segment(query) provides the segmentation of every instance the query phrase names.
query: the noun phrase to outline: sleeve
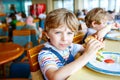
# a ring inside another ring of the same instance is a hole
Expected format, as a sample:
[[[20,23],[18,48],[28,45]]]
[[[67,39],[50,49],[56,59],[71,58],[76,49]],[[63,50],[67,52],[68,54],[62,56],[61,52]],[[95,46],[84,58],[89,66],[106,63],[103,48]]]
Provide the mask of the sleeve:
[[[38,56],[38,59],[41,70],[43,73],[44,75],[46,71],[50,68],[57,68],[57,66],[53,55],[51,54],[53,53],[47,52],[40,52]]]
[[[72,44],[71,52],[74,57],[79,51],[83,50],[83,46],[79,44]]]

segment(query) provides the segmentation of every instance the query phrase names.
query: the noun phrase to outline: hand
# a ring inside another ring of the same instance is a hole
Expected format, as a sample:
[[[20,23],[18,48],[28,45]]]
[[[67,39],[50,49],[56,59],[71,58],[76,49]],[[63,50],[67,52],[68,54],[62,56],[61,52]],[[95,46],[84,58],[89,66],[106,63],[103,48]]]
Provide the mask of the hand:
[[[115,23],[115,27],[118,28],[120,28],[120,24],[119,23]]]
[[[104,47],[104,44],[101,42],[95,39],[91,39],[91,40],[87,42],[85,49],[85,53],[92,54],[96,54],[98,51],[99,50]]]

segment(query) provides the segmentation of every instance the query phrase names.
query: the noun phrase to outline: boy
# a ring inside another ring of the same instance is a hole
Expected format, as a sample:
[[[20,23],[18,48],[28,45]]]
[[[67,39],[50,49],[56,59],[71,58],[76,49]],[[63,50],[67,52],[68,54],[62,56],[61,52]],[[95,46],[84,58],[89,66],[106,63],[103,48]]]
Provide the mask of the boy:
[[[83,38],[83,42],[84,44],[84,40],[85,40],[87,36],[92,35],[96,36],[98,39],[98,40],[102,41],[104,36],[111,30],[112,26],[114,26],[114,24],[113,23],[109,24],[109,19],[111,18],[107,11],[106,11],[102,8],[95,8],[91,10],[87,13],[87,14],[85,18],[85,22],[87,27],[88,27],[85,37]]]
[[[86,65],[89,60],[95,56],[95,55],[99,49],[103,48],[103,43],[95,39],[92,39],[86,43],[86,48],[84,49],[83,45],[77,44],[72,43],[74,36],[77,33],[79,24],[78,20],[74,14],[66,9],[62,8],[51,11],[47,16],[45,22],[45,29],[46,35],[48,39],[48,43],[47,41],[44,45],[45,46],[39,54],[38,57],[39,64],[42,72],[46,80],[64,80],[79,69]],[[83,53],[82,54],[80,57],[75,60],[74,61],[74,56],[79,52]]]

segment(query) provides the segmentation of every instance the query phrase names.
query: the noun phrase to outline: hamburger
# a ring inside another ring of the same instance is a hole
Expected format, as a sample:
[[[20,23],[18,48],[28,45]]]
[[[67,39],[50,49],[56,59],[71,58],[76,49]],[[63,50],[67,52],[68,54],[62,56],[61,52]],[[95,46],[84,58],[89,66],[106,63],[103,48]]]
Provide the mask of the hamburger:
[[[102,62],[104,58],[103,54],[102,56],[103,49],[103,48],[99,50],[98,51],[96,54],[96,60],[100,62]],[[92,39],[97,39],[93,36],[89,36],[85,39],[85,43],[86,43]]]
[[[90,40],[93,39],[97,39],[93,36],[89,36],[85,39],[85,43],[86,43]]]

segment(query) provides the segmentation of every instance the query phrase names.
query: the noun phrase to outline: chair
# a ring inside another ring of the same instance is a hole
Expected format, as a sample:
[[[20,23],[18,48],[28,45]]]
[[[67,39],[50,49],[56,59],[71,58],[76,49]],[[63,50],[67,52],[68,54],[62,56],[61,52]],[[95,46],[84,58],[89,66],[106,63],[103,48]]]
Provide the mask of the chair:
[[[19,44],[20,45],[24,47],[25,51],[23,55],[19,57],[22,57],[17,60],[19,61],[24,57],[26,56],[26,50],[31,49],[29,48],[33,47],[33,43],[31,41],[31,31],[29,30],[14,30],[13,33],[13,43]]]
[[[80,20],[83,21],[84,21],[84,18],[78,18],[79,22]]]
[[[0,41],[6,41],[4,42],[8,41],[9,38],[8,33],[8,28],[7,24],[4,24],[0,25]]]
[[[17,22],[16,25],[16,30],[20,30],[25,26],[25,22]]]
[[[13,33],[13,43],[19,44],[20,45],[24,47],[25,49],[26,50],[32,47],[31,36],[31,31],[29,30],[14,30]]]
[[[30,79],[30,66],[28,62],[27,61],[21,62],[23,61],[19,62],[13,62],[10,64],[9,77],[10,78],[23,78]]]
[[[74,36],[73,43],[81,43],[82,40],[85,34],[81,32],[78,33],[78,34]]]
[[[27,55],[27,50],[31,48],[32,47],[31,36],[31,31],[29,30],[14,30],[13,33],[13,43],[19,44],[19,45],[23,46],[25,50],[23,54],[18,58],[14,60],[12,64],[10,66],[10,78],[29,78],[30,72],[28,61],[26,61],[29,60],[27,58],[26,53]],[[27,59],[27,60],[25,61],[23,60],[26,59]]]
[[[30,70],[32,78],[32,80],[44,80],[41,72],[40,69],[38,61],[38,54],[40,51],[44,46],[43,44],[36,46],[28,50],[27,49],[27,54],[30,66]]]
[[[30,30],[31,32],[31,40],[33,44],[33,46],[37,46],[40,42],[39,43],[40,39],[39,41],[39,36],[37,35],[35,30]]]
[[[36,27],[39,28],[39,19],[34,19],[33,22],[36,23]]]
[[[48,40],[44,31],[42,31],[42,36],[40,40],[40,44],[42,44],[48,41]]]

